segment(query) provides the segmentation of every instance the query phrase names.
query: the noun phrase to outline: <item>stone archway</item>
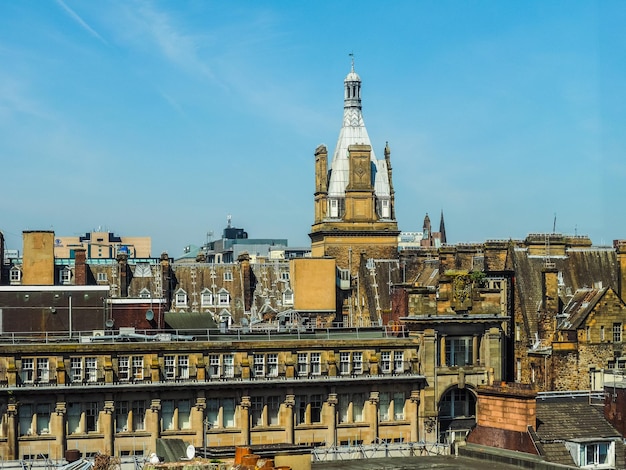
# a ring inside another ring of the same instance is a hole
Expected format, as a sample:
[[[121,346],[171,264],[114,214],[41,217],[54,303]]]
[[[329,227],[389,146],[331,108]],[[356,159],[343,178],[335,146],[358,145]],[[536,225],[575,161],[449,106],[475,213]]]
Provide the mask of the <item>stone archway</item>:
[[[452,443],[455,439],[464,438],[467,433],[475,425],[476,407],[476,395],[469,387],[460,388],[455,385],[444,392],[441,397],[438,408],[439,424],[439,441],[442,442]]]

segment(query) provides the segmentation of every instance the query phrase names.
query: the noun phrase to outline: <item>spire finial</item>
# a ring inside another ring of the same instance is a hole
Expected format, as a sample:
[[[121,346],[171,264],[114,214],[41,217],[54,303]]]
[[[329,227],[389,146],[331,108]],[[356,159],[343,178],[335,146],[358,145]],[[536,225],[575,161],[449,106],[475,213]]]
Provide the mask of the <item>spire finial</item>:
[[[354,53],[352,52],[350,54],[349,52],[349,56],[351,57],[351,72],[354,72]]]

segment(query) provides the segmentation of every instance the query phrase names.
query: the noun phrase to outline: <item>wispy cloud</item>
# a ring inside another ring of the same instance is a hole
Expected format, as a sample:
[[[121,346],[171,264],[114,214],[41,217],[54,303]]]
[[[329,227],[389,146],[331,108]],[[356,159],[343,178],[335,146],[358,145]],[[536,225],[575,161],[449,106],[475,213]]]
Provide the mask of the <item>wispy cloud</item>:
[[[14,78],[0,75],[0,122],[5,122],[15,114],[21,114],[28,115],[43,119],[51,119],[50,113],[41,107],[36,101],[29,97],[25,89],[23,82]]]
[[[56,0],[58,5],[62,7],[68,15],[80,25],[84,29],[96,38],[106,45],[108,45],[107,41],[96,31],[80,17],[77,13],[61,0]]]
[[[168,14],[162,11],[156,10],[151,3],[144,3],[138,10],[147,33],[151,37],[158,47],[161,53],[170,61],[190,71],[196,72],[208,78],[215,79],[212,69],[199,57],[197,50],[197,41],[195,37],[184,32],[178,29]]]

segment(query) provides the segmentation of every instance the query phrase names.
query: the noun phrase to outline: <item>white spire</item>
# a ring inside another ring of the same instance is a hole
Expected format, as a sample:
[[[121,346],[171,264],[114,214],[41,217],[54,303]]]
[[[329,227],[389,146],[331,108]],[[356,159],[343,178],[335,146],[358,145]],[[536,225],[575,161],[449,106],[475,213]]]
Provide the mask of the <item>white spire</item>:
[[[372,148],[371,155],[371,160],[374,165],[373,171],[375,195],[379,198],[390,198],[390,187],[388,177],[387,166],[385,160],[377,160],[365,126],[362,114],[361,93],[361,79],[354,69],[354,57],[351,53],[352,61],[351,69],[344,81],[344,110],[343,123],[330,167],[331,173],[328,189],[328,198],[345,198],[345,190],[349,180],[349,170],[348,149],[349,145],[358,144],[368,145]]]

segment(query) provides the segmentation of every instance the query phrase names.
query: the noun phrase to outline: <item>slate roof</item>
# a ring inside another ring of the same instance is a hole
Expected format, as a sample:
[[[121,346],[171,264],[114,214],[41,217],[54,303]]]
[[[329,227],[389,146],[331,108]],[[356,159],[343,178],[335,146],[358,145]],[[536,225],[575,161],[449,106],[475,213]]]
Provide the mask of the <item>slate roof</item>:
[[[588,247],[590,248],[566,250],[567,257],[551,257],[550,261],[562,275],[563,287],[559,289],[559,296],[563,304],[567,304],[575,291],[582,288],[592,286],[597,282],[601,282],[603,286],[610,286],[615,289],[619,285],[617,275],[619,271],[617,263],[615,250],[601,247]],[[537,318],[536,314],[541,307],[542,291],[542,272],[546,259],[541,256],[530,256],[527,249],[515,247],[511,250],[516,283],[516,300],[528,326],[528,337],[533,339],[538,331]]]
[[[608,288],[596,289],[584,288],[576,290],[576,291],[563,310],[563,313],[568,315],[568,318],[558,327],[562,329],[578,329],[583,323],[589,314],[608,290]]]
[[[536,435],[539,440],[538,446],[543,450],[543,456],[547,461],[567,465],[574,465],[574,462],[563,441],[570,441],[582,439],[591,439],[616,438],[616,463],[624,461],[624,449],[619,432],[604,418],[602,407],[590,405],[586,396],[582,398],[538,399],[536,413],[537,418]]]

